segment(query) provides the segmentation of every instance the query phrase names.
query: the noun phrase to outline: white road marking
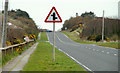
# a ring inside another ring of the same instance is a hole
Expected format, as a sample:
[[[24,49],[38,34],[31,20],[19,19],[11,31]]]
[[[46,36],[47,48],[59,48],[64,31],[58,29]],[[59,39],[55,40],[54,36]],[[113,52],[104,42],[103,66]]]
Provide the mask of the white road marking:
[[[67,53],[60,49],[59,50],[65,54],[77,63],[87,69],[87,70],[92,72],[93,71],[81,63],[73,57],[71,56]]]
[[[59,41],[65,44],[67,44],[75,46],[81,46],[79,45],[73,44],[64,42],[56,35]]]
[[[109,52],[106,53],[109,54]]]
[[[69,54],[60,49],[57,49],[59,50],[68,56],[68,57],[70,57],[71,59],[74,60],[75,62],[87,69],[88,71],[91,71],[92,73],[94,73],[92,70],[87,67],[87,66],[84,65],[81,63],[80,62],[71,56]],[[49,44],[54,45],[52,43]],[[48,36],[48,35],[47,35]],[[48,38],[49,38],[49,37]],[[49,39],[48,39],[49,40]]]
[[[97,51],[99,51],[98,49]]]
[[[113,54],[116,56],[117,56],[117,54]]]
[[[103,50],[102,52],[104,52]]]

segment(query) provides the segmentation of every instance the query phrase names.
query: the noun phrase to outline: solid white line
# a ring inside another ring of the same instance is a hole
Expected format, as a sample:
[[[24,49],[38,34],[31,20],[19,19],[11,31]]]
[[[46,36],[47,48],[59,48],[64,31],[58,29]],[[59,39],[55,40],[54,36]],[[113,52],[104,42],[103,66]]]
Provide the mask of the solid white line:
[[[118,52],[118,49],[113,48],[109,47],[97,46],[95,47],[105,48],[113,50],[117,50]]]
[[[64,34],[64,36],[68,38],[69,39],[67,35]]]
[[[75,46],[79,46],[81,45],[77,45],[69,43],[64,42],[56,35],[59,41],[65,44],[67,44]]]
[[[89,69],[89,68],[82,64],[82,63],[81,63],[77,60],[71,56],[67,53],[60,49],[57,49],[59,50],[65,54],[77,63],[87,69],[87,70],[90,71],[94,73],[91,69]],[[51,45],[54,45],[50,43]],[[48,36],[48,35],[47,35]],[[49,38],[49,37],[48,38]]]
[[[93,71],[81,63],[73,57],[68,54],[69,53],[64,52],[65,54],[77,63],[85,68],[89,71]]]

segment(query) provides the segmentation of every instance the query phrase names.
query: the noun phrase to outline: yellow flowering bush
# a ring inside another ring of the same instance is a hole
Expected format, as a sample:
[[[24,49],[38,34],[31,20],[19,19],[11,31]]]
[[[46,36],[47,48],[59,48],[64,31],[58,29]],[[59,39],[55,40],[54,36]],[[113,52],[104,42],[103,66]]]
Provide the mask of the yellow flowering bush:
[[[107,40],[105,41],[110,42],[110,39],[108,38],[105,39]]]
[[[24,37],[27,37],[29,35],[24,35]]]
[[[7,41],[6,40],[6,45],[9,46],[11,45],[11,42]]]
[[[16,50],[20,55],[22,52],[23,51],[21,46],[20,45],[17,49],[16,47]]]
[[[22,41],[18,39],[14,41],[13,44],[18,44],[22,43]]]

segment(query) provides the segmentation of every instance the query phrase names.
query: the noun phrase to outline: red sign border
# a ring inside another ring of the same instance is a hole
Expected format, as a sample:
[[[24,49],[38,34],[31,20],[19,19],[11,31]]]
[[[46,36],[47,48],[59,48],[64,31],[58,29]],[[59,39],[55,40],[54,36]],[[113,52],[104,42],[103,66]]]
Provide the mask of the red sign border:
[[[62,22],[62,20],[55,7],[53,7],[49,13],[46,19],[45,18],[45,22],[56,23],[57,22],[58,23]],[[54,9],[60,20],[61,21],[47,21],[48,17],[49,17],[53,10]]]

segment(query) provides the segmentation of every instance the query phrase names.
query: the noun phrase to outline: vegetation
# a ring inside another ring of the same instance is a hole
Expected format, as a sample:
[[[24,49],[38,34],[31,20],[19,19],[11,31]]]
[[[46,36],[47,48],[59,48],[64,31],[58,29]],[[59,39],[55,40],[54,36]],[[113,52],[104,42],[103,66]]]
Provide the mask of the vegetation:
[[[40,41],[48,41],[47,35],[46,32],[42,32],[41,34],[41,38]]]
[[[53,62],[53,46],[49,44],[51,43],[46,42],[40,42],[37,47],[36,49],[30,57],[28,63],[24,66],[23,71],[85,71],[84,73],[86,72],[83,68],[68,57],[64,54],[58,50],[56,48],[56,60],[57,61]],[[47,33],[42,33],[41,41],[42,40],[46,41],[43,39],[46,39],[47,36],[45,34]]]
[[[29,14],[25,11],[19,9],[13,10],[8,11],[8,22],[12,24],[7,26],[9,27],[8,28],[7,31],[8,29],[7,34],[7,41],[12,43],[13,46],[13,42],[16,40],[14,39],[18,39],[23,42],[24,40],[24,35],[33,35],[29,38],[32,38],[37,39],[38,33],[39,31],[35,23],[32,18],[30,18]],[[35,36],[37,37],[34,37]]]
[[[120,49],[120,47],[117,45],[120,43],[116,42],[103,42],[89,41],[80,39],[79,35],[75,32],[70,32],[62,31],[62,33],[64,33],[66,35],[72,40],[79,43],[86,44],[95,44],[99,46],[110,47],[118,49]]]
[[[19,47],[16,48],[16,51],[12,52],[14,53],[8,54],[2,57],[2,65],[4,65],[9,61],[19,55],[23,53],[21,52],[23,52],[33,45],[33,43],[30,43],[28,44],[24,47],[19,46]]]
[[[86,13],[82,13],[81,16],[73,17],[72,17],[68,20],[67,20],[64,22],[62,30],[64,31],[65,30],[72,32],[74,31],[80,34],[79,35],[79,36],[81,39],[93,41],[101,41],[102,27],[102,17],[95,17],[97,16],[93,13],[95,12],[84,12]],[[120,33],[119,28],[119,26],[120,20],[118,19],[105,18],[105,37],[106,41],[118,41],[118,36],[119,38],[118,34]],[[82,26],[79,25],[81,24]]]
[[[19,9],[15,9],[17,10],[12,10],[8,12],[9,16],[10,16],[15,19],[17,19],[19,17],[28,18],[26,19],[31,19],[29,15],[26,11],[23,11]]]
[[[95,12],[90,12],[92,11],[83,13],[82,14],[81,16],[83,17],[90,16],[94,17],[97,16],[93,13]]]

